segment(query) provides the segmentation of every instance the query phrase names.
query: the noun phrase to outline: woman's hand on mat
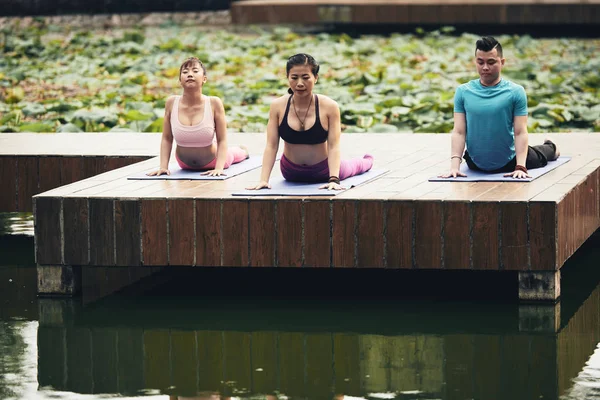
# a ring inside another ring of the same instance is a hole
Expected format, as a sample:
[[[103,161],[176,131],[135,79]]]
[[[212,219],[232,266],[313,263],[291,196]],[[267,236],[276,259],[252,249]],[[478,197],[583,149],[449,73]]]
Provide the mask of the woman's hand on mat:
[[[504,174],[504,177],[512,177],[516,179],[520,179],[531,178],[531,176],[527,173],[523,171],[519,170],[516,170],[511,173]]]
[[[457,169],[451,169],[449,173],[442,174],[438,175],[438,177],[443,178],[447,178],[454,177],[452,178],[461,177],[466,177],[467,175]]]
[[[250,190],[256,190],[265,189],[263,188],[271,189],[271,185],[266,181],[261,181],[260,183],[254,186],[248,187],[245,189]]]
[[[201,175],[212,176],[226,176],[226,175],[223,171],[223,169],[216,169],[212,170],[201,173]]]
[[[155,176],[166,175],[170,175],[170,171],[168,169],[160,168],[158,170],[150,172],[145,175],[150,176]]]
[[[328,183],[323,185],[319,187],[319,189],[334,190],[341,190],[346,189],[339,184],[335,182],[330,182]]]

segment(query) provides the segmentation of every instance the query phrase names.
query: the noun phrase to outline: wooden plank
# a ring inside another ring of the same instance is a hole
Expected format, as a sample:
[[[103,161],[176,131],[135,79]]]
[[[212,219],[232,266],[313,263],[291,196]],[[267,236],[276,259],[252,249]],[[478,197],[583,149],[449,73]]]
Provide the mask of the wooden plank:
[[[383,201],[360,201],[356,203],[357,211],[356,242],[357,240],[357,266],[362,268],[367,267],[384,267],[385,235],[385,228],[384,205]]]
[[[13,212],[17,211],[17,178],[18,180],[17,158],[12,156],[0,156],[0,180],[2,183],[2,195],[0,195],[0,212]]]
[[[195,231],[195,207],[194,200],[190,199],[167,199],[168,206],[169,246],[169,265],[175,265],[188,266],[195,265],[195,246],[196,242]]]
[[[104,169],[106,172],[109,171],[124,167],[133,163],[131,159],[127,157],[120,157],[108,156],[104,158]]]
[[[355,237],[357,205],[355,200],[351,200],[332,201],[332,218],[333,222],[332,241],[332,267],[356,267],[356,242]]]
[[[114,207],[114,201],[111,199],[89,199],[90,241],[90,264],[108,266],[115,265],[115,246]]]
[[[413,221],[414,215],[414,203],[411,201],[389,201],[387,205],[386,225],[387,229],[386,236],[386,268],[412,268],[414,264],[413,253],[414,227]]]
[[[557,209],[556,203],[550,202],[532,202],[529,206],[529,231],[531,266],[531,270],[553,270],[557,268],[557,237],[556,233],[557,223],[556,219]]]
[[[88,200],[84,198],[63,198],[64,234],[64,263],[68,265],[87,265],[89,262],[89,215]]]
[[[176,393],[181,396],[194,396],[198,391],[197,383],[198,377],[198,366],[196,342],[196,335],[195,331],[188,331],[172,330],[170,337],[172,386],[174,386]]]
[[[302,253],[303,248],[302,241],[303,234],[302,223],[302,203],[299,201],[291,201],[281,200],[276,203],[277,212],[276,219],[277,230],[276,235],[276,254],[277,252],[276,266],[287,267],[302,267]]]
[[[221,241],[221,202],[218,200],[211,200],[197,199],[195,203],[196,205],[196,265],[203,266],[221,266],[221,252],[222,248]]]
[[[444,259],[444,268],[449,269],[471,269],[470,259],[471,247],[471,209],[468,202],[444,202]]]
[[[114,204],[115,214],[115,264],[119,266],[137,266],[141,265],[141,240],[140,227],[141,223],[140,202],[135,200],[115,200]]]
[[[38,161],[39,165],[39,192],[41,193],[61,186],[60,163],[60,157],[39,157]]]
[[[271,200],[249,200],[249,207],[250,220],[249,227],[250,266],[263,267],[275,267],[275,202]],[[290,243],[291,246],[298,245],[299,241],[295,243]]]
[[[102,173],[106,171],[105,166],[105,156],[88,156],[83,158],[84,162],[83,168],[84,168],[83,175],[87,178],[93,177]]]
[[[231,200],[222,202],[221,227],[222,234],[221,238],[222,244],[222,266],[232,266],[237,267],[249,265],[249,251],[248,247],[249,239],[249,208],[248,201],[242,200]]]
[[[304,247],[303,251],[304,265],[314,267],[329,267],[331,264],[331,234],[330,229],[331,216],[330,201],[324,200],[308,200],[303,203],[303,210],[304,226],[303,239]]]
[[[35,200],[35,212],[34,217],[36,242],[35,240],[36,252],[36,260],[38,264],[45,265],[59,265],[63,263],[62,252],[62,206],[59,198],[47,197],[37,197]]]
[[[438,201],[421,201],[415,203],[415,268],[438,269],[443,268],[441,259],[442,251],[442,244],[441,240],[442,230],[442,203]]]
[[[168,250],[167,243],[168,241],[166,200],[158,200],[144,199],[141,203],[141,218],[142,230],[141,234],[142,246],[142,261],[144,265],[164,266],[168,264]]]
[[[165,390],[171,386],[170,334],[168,330],[162,330],[154,329],[144,331],[144,365],[145,389],[152,389]]]
[[[198,365],[199,376],[198,391],[220,391],[224,379],[223,335],[221,332],[213,331],[197,331]]]
[[[18,184],[17,182],[18,191],[17,195],[18,203],[18,211],[23,212],[30,212],[33,210],[32,203],[32,196],[39,193],[39,177],[37,157],[19,157],[17,160],[17,166],[18,170],[17,175]]]
[[[499,256],[499,213],[497,204],[490,202],[478,202],[471,205],[472,211],[472,253],[471,257],[472,261],[472,268],[476,270],[496,270],[500,269]]]
[[[277,351],[278,347],[277,336],[277,332],[252,332],[251,336],[252,378],[252,392],[259,394],[271,394],[277,391],[278,385],[278,368]]]
[[[65,185],[76,182],[82,180],[86,178],[84,171],[84,161],[82,157],[62,157],[60,163],[61,185]]]
[[[529,259],[528,228],[528,205],[524,203],[500,203],[501,227],[501,244],[500,249],[502,269],[509,270],[528,270],[530,266]]]

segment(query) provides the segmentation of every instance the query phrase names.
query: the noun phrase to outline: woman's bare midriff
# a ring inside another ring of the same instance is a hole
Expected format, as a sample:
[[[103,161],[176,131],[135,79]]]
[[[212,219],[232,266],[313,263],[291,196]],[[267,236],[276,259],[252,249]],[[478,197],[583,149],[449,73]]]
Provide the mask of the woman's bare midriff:
[[[213,142],[210,146],[202,147],[187,147],[177,146],[176,151],[177,157],[185,164],[191,167],[202,167],[214,160],[217,154],[217,145]]]
[[[328,157],[327,142],[319,144],[295,144],[285,143],[283,152],[286,158],[294,164],[303,165],[314,165],[324,160]]]

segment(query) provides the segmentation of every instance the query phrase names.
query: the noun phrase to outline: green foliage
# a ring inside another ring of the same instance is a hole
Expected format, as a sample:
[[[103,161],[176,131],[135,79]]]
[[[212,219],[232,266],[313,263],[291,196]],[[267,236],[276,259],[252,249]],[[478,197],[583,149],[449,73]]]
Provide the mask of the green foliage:
[[[242,34],[216,29],[211,31],[182,28],[171,22],[160,27],[74,31],[69,28],[38,23],[29,28],[15,27],[0,32],[0,131],[48,130],[65,132],[88,131],[137,131],[158,132],[162,130],[165,100],[169,95],[181,93],[178,77],[180,62],[191,56],[198,56],[206,64],[208,80],[204,88],[204,94],[221,97],[225,105],[229,129],[240,131],[263,131],[267,122],[269,105],[273,99],[286,93],[285,61],[291,54],[309,51],[321,64],[320,76],[315,91],[329,96],[340,104],[344,132],[447,132],[452,128],[454,92],[457,86],[477,77],[472,58],[474,34],[453,35],[453,27],[445,27],[431,33],[419,28],[415,34],[352,37],[345,34],[306,34],[279,27],[269,31],[260,28]],[[498,36],[503,45],[507,62],[503,75],[526,88],[529,106],[529,128],[531,132],[586,130],[600,130],[600,56],[598,39],[534,39],[528,36]]]

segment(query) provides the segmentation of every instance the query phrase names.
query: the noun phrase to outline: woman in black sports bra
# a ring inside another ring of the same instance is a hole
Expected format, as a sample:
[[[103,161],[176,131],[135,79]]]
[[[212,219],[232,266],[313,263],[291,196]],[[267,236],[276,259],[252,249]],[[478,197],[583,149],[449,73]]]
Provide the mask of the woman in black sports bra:
[[[285,142],[283,154],[280,161],[281,172],[285,180],[303,182],[325,182],[321,189],[338,190],[343,189],[339,181],[369,171],[373,164],[373,157],[369,155],[359,158],[341,161],[339,144],[341,131],[341,121],[339,108],[336,102],[326,96],[313,93],[314,86],[318,79],[319,65],[311,55],[301,53],[290,57],[287,62],[286,69],[289,86],[288,95],[281,96],[271,104],[267,129],[267,145],[264,153],[260,183],[247,189],[256,189],[271,188],[268,182],[276,158],[280,137]]]

